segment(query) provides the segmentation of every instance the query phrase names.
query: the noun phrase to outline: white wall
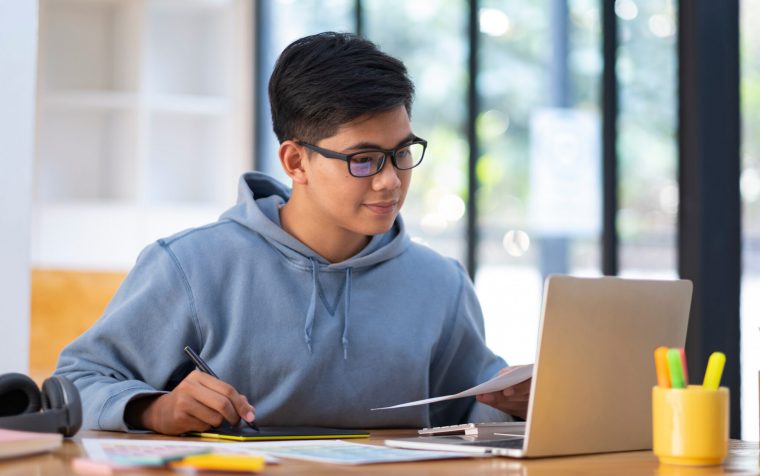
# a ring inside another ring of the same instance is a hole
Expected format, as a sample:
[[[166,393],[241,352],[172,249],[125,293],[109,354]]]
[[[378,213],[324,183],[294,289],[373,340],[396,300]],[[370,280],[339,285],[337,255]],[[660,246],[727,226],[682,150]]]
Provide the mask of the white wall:
[[[34,152],[36,63],[37,49],[38,0],[0,0],[0,76],[2,80],[0,87],[0,374],[11,371],[28,372],[30,287],[29,250],[32,194],[32,176]]]

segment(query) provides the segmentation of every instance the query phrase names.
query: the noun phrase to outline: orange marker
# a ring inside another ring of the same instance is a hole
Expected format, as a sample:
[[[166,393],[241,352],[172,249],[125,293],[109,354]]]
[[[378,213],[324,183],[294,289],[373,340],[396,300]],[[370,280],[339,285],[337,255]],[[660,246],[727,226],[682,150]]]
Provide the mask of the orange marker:
[[[668,347],[660,346],[655,350],[654,355],[658,384],[659,387],[665,388],[669,388],[671,387],[668,367],[667,356]]]

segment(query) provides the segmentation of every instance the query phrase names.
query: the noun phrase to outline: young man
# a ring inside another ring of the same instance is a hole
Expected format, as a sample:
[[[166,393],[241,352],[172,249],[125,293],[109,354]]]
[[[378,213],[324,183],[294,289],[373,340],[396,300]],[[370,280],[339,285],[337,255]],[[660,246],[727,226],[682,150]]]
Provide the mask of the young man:
[[[82,394],[85,428],[113,430],[146,429],[172,435],[255,418],[262,425],[300,425],[338,427],[418,427],[509,418],[504,413],[470,399],[373,413],[371,408],[461,391],[493,376],[506,364],[485,346],[481,313],[472,285],[459,264],[409,240],[399,213],[411,181],[412,169],[423,160],[427,142],[414,135],[409,122],[414,88],[402,63],[378,50],[371,42],[350,34],[324,33],[294,41],[280,56],[269,84],[272,118],[282,166],[292,181],[292,191],[262,173],[245,173],[239,185],[239,203],[213,224],[173,235],[146,248],[98,323],[62,351],[56,374],[71,378]],[[504,392],[478,397],[497,408],[523,417],[527,399],[526,384]],[[220,379],[197,371],[182,351],[185,344],[199,352]]]

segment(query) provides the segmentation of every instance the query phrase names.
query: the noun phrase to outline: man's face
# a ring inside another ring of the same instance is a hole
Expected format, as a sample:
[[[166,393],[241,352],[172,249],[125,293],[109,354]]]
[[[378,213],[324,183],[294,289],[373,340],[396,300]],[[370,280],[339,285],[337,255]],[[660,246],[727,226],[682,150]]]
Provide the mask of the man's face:
[[[390,229],[404,202],[411,179],[411,170],[396,170],[389,156],[380,172],[373,176],[360,178],[350,175],[345,161],[326,158],[313,152],[306,165],[308,185],[306,189],[310,207],[322,224],[327,227],[336,227],[353,234],[370,235],[380,234]],[[314,144],[325,149],[347,154],[369,149],[393,149],[409,141],[412,134],[409,118],[404,105],[392,110],[363,117],[340,127],[337,133]]]

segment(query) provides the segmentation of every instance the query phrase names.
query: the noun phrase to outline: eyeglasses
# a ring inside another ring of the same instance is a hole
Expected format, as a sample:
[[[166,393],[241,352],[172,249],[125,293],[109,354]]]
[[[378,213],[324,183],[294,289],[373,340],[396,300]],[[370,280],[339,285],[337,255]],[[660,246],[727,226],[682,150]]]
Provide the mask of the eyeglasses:
[[[377,174],[381,171],[389,155],[394,168],[401,170],[412,169],[420,164],[426,151],[427,141],[413,135],[411,141],[395,149],[390,150],[378,149],[369,149],[349,154],[344,154],[323,148],[301,141],[295,141],[299,144],[327,158],[342,160],[347,163],[349,173],[355,177],[368,177]]]

